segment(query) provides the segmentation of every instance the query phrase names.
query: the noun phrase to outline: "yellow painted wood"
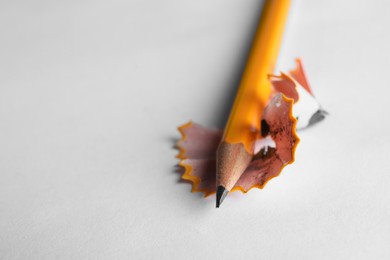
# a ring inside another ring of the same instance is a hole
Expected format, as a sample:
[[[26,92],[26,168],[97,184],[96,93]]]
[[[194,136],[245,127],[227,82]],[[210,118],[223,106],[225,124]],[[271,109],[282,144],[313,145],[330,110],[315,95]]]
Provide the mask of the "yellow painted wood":
[[[290,0],[266,0],[263,9],[256,34],[254,38],[253,43],[242,78],[232,110],[225,128],[223,141],[230,143],[243,143],[246,149],[249,153],[253,154],[254,141],[259,138],[261,114],[268,101],[271,91],[271,86],[266,75],[273,73],[276,62],[287,17],[290,4]]]

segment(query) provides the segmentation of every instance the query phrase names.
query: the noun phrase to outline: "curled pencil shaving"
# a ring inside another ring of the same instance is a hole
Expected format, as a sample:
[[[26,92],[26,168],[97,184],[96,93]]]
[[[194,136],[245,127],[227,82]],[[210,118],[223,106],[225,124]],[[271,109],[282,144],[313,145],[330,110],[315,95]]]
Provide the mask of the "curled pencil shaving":
[[[255,142],[255,156],[232,190],[245,193],[254,188],[263,188],[268,181],[279,175],[283,168],[294,161],[294,155],[299,139],[296,133],[297,125],[297,118],[301,128],[309,126],[312,116],[321,109],[314,97],[303,68],[301,60],[296,59],[297,66],[287,74],[282,73],[278,76],[270,75],[269,79],[273,86],[273,93],[269,102],[262,114],[261,127],[262,138]],[[182,179],[192,182],[192,192],[203,192],[206,197],[215,193],[216,181],[216,151],[223,134],[222,130],[206,128],[195,123],[190,122],[178,128],[183,137],[176,143],[180,153],[176,156],[180,159],[179,165],[184,169]]]
[[[295,58],[296,66],[294,69],[290,70],[288,74],[300,84],[310,95],[314,96],[313,92],[308,81],[304,67],[301,59],[299,58],[297,58],[296,60]]]
[[[216,156],[215,154],[220,141],[222,137],[222,131],[220,130],[207,128],[195,123],[190,122],[183,125],[178,128],[182,136],[182,137],[176,144],[179,150],[179,154],[177,156],[180,160],[179,165],[184,168],[184,172],[182,176],[182,179],[192,182],[192,192],[204,192],[206,197],[207,196],[215,192],[216,179]]]
[[[314,97],[314,95],[307,78],[305,70],[301,59],[297,58],[295,61],[296,65],[294,69],[290,70],[287,74],[282,72],[280,76],[274,75],[269,75],[268,77],[271,82],[273,86],[275,91],[282,93],[290,98],[293,98],[295,103],[299,100],[299,96],[297,88],[301,87],[310,95]]]
[[[273,97],[263,113],[262,120],[262,126],[267,125],[267,132],[263,132],[262,134],[270,137],[275,144],[266,144],[260,147],[249,166],[239,180],[236,185],[240,187],[242,191],[247,191],[253,187],[262,188],[271,179],[279,175],[282,170],[285,166],[294,162],[294,155],[299,139],[296,133],[296,119],[292,116],[292,110],[293,102],[280,93]]]
[[[268,77],[273,87],[275,93],[282,93],[288,97],[294,99],[294,116],[298,119],[297,128],[298,130],[306,128],[315,124],[323,120],[328,113],[324,111],[315,97],[307,79],[303,64],[300,59],[296,59],[296,67],[287,73],[282,73],[279,75],[269,75]]]
[[[279,175],[284,166],[293,162],[294,158],[294,152],[299,140],[295,131],[295,125],[296,121],[292,114],[292,109],[293,101],[279,94],[274,96],[269,104],[265,109],[262,117],[269,127],[269,131],[267,134],[275,143],[274,147],[260,145],[251,163],[242,175],[232,191],[239,190],[245,193],[254,187],[261,188],[271,179]],[[204,192],[205,196],[215,193],[216,182],[215,178],[216,168],[216,160],[215,153],[222,136],[222,131],[205,128],[195,123],[190,122],[178,128],[182,134],[182,138],[177,144],[180,151],[178,156],[181,160],[178,165],[184,167],[185,171],[181,178],[192,182],[192,192]]]

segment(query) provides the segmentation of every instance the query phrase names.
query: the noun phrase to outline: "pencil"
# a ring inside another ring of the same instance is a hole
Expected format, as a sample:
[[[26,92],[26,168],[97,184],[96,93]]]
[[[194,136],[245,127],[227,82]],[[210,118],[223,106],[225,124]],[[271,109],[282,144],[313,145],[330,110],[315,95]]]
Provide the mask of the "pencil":
[[[266,0],[263,9],[259,23],[248,58],[247,62],[238,90],[228,121],[225,128],[223,137],[217,151],[217,175],[216,179],[217,189],[216,206],[219,207],[228,193],[233,187],[247,167],[252,159],[254,151],[254,144],[256,139],[260,138],[261,124],[260,124],[262,112],[271,94],[271,85],[266,76],[273,72],[276,63],[285,24],[287,17],[290,4],[290,0]]]

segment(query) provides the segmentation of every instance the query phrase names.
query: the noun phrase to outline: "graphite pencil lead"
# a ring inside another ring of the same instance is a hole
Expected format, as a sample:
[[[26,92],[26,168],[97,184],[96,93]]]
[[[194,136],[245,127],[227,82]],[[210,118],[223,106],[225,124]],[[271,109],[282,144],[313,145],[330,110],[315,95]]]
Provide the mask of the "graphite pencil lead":
[[[217,188],[216,197],[216,208],[219,208],[222,203],[226,197],[229,191],[227,190],[222,186],[218,186]]]

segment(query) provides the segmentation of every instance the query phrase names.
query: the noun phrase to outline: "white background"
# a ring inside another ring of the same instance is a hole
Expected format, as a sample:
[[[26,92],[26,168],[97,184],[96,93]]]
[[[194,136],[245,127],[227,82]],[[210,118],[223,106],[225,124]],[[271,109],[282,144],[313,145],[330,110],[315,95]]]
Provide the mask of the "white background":
[[[8,1],[2,0],[0,7],[0,259],[345,259],[390,259],[390,171],[389,152],[390,138],[389,107],[390,33],[390,1],[345,1],[297,0],[293,2],[277,68],[286,70],[292,68],[294,57],[302,56],[315,94],[330,115],[323,123],[299,134],[301,139],[296,156],[296,163],[287,167],[280,177],[272,180],[264,190],[253,190],[246,195],[235,193],[229,196],[219,210],[215,209],[215,196],[205,199],[199,194],[190,193],[190,184],[179,182],[173,145],[179,136],[175,127],[191,119],[207,126],[223,127],[246,59],[262,5],[260,0],[201,0],[193,1],[171,0]]]

